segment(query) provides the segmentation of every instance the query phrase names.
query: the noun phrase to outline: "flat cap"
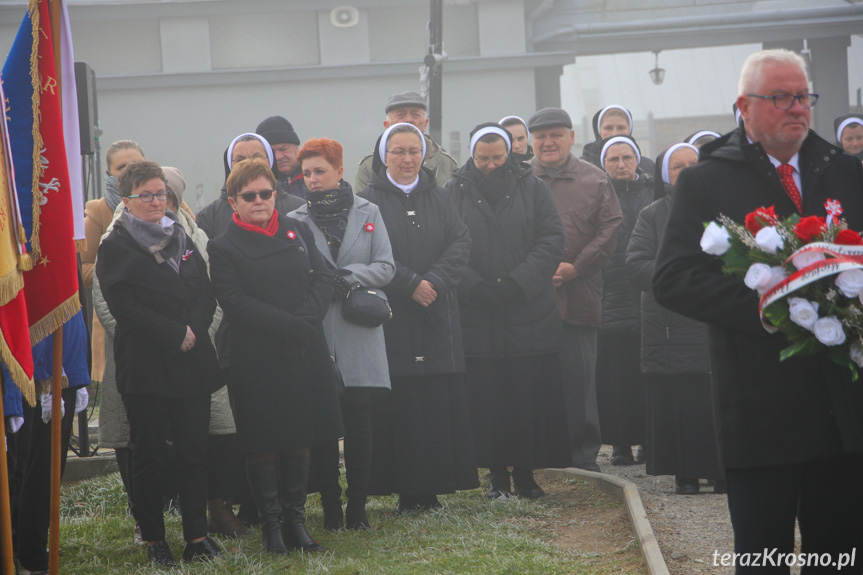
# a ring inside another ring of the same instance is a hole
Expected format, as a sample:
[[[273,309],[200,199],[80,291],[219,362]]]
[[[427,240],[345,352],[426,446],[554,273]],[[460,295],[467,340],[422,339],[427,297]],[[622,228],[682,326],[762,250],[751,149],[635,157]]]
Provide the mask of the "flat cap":
[[[414,106],[427,110],[427,106],[423,98],[419,93],[412,91],[408,91],[392,95],[387,99],[385,107],[385,113],[389,113],[393,109],[406,106]]]
[[[558,108],[544,108],[532,115],[528,121],[528,129],[532,132],[539,129],[554,127],[565,127],[571,130],[573,126],[571,119],[568,113],[562,109]]]

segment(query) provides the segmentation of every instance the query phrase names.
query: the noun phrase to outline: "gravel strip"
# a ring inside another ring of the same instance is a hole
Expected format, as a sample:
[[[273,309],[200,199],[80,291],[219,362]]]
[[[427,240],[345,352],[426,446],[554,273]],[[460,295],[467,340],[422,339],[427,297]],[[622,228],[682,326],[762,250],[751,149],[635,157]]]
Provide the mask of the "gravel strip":
[[[712,488],[702,481],[700,494],[687,496],[674,494],[674,476],[647,476],[644,464],[629,466],[614,466],[610,464],[611,446],[603,446],[597,460],[602,472],[624,478],[636,484],[671,575],[734,575],[733,567],[714,566],[714,553],[724,554],[733,552],[733,536],[725,494],[712,494]]]

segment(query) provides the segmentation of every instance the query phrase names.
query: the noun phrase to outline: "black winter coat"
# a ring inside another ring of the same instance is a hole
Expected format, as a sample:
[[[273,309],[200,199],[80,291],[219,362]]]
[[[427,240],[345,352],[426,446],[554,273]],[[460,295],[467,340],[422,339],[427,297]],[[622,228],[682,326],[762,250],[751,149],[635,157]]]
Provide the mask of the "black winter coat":
[[[559,351],[562,332],[562,323],[552,279],[562,257],[564,237],[561,221],[547,185],[532,174],[530,168],[513,160],[506,164],[506,194],[494,206],[482,197],[470,175],[472,159],[458,170],[446,187],[471,235],[472,243],[468,271],[459,291],[459,302],[467,357],[492,357],[545,354]],[[516,282],[519,291],[517,301],[491,309],[478,303],[474,290],[482,284],[499,285],[508,278]]]
[[[116,322],[114,341],[117,387],[123,394],[145,394],[166,397],[186,397],[212,393],[224,384],[208,332],[216,305],[204,260],[196,251],[190,238],[186,238],[187,255],[180,263],[179,274],[166,263],[157,263],[152,255],[139,246],[122,225],[117,225],[99,247],[96,270],[105,301]],[[185,338],[188,325],[196,336],[196,344],[188,352],[181,352],[180,347]]]
[[[602,329],[607,332],[640,333],[640,291],[633,286],[626,269],[626,251],[632,231],[640,211],[654,200],[653,178],[639,170],[637,180],[611,180],[618,198],[624,218],[617,232],[617,242],[614,253],[606,263],[603,272],[603,320]]]
[[[369,187],[358,194],[379,207],[391,242],[396,271],[394,279],[385,288],[394,315],[384,326],[387,353],[391,377],[403,377],[463,373],[465,369],[462,336],[456,291],[465,274],[471,245],[470,235],[444,189],[437,186],[432,173],[421,169],[418,186],[408,194],[390,183],[383,166],[374,172]],[[438,294],[436,299],[427,309],[412,300],[412,294],[423,278],[433,284]]]
[[[666,186],[670,194],[646,206],[639,214],[626,251],[626,267],[630,278],[637,289],[641,291],[641,371],[647,374],[709,374],[708,341],[708,325],[675,313],[657,303],[653,294],[652,285],[656,259],[671,207],[672,200],[670,187]]]
[[[231,359],[229,384],[235,404],[234,412],[243,452],[263,452],[289,450],[336,438],[343,434],[331,361],[321,323],[328,310],[334,287],[334,281],[307,225],[287,216],[279,216],[279,229],[273,237],[245,230],[232,222],[224,234],[210,241],[208,247],[213,289],[231,327],[230,347]]]
[[[739,128],[700,148],[700,161],[680,174],[652,285],[657,301],[671,310],[710,324],[712,378],[717,429],[724,467],[745,468],[813,461],[846,453],[863,453],[863,385],[851,381],[850,371],[830,361],[825,353],[779,361],[779,351],[788,345],[784,335],[766,333],[759,319],[757,293],[747,288],[739,278],[723,275],[719,258],[704,253],[699,246],[705,222],[714,221],[721,213],[742,224],[746,215],[759,207],[773,205],[780,218],[788,217],[797,212],[760,143],[748,144],[745,135]],[[841,201],[848,224],[853,230],[863,230],[863,165],[810,131],[799,152],[804,216],[826,216],[824,203],[829,198]]]

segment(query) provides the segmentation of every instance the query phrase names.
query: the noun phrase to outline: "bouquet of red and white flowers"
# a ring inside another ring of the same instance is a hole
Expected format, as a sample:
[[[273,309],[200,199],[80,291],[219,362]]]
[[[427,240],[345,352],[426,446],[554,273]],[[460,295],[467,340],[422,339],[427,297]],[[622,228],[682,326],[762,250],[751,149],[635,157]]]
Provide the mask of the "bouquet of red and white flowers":
[[[783,332],[790,345],[781,351],[780,359],[784,360],[796,355],[812,355],[826,348],[830,360],[851,369],[854,381],[858,378],[857,367],[863,367],[863,239],[860,234],[849,229],[841,218],[842,208],[838,201],[826,200],[827,217],[811,216],[801,218],[796,214],[781,221],[772,206],[759,208],[747,215],[742,225],[722,215],[714,222],[707,223],[700,243],[704,252],[721,257],[724,273],[741,277],[746,286],[759,293],[762,322],[768,332]]]

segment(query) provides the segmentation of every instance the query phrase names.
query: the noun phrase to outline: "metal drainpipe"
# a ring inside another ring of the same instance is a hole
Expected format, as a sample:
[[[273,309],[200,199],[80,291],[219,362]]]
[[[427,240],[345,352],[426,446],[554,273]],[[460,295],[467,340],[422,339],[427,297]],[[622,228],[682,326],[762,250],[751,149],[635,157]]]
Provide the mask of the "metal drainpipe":
[[[721,25],[737,25],[781,21],[786,23],[790,21],[817,18],[840,18],[863,15],[863,3],[845,6],[836,6],[824,8],[810,8],[790,10],[768,10],[751,13],[701,16],[686,18],[670,18],[612,23],[594,23],[568,26],[537,36],[532,33],[533,21],[530,21],[529,31],[531,50],[535,44],[560,36],[573,33],[587,36],[626,32],[643,32],[648,29],[660,32],[664,29],[675,29]]]

